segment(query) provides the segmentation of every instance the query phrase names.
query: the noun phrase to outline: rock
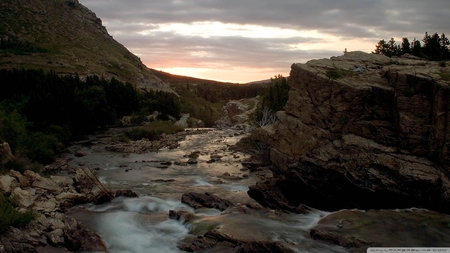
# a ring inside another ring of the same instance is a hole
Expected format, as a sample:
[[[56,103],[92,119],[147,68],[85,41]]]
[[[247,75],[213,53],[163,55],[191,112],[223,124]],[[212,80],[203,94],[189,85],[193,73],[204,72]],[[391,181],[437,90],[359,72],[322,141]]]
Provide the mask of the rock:
[[[228,200],[222,199],[212,194],[207,193],[203,194],[191,192],[190,193],[186,193],[182,195],[181,200],[181,202],[186,204],[194,208],[194,209],[205,208],[214,208],[219,210],[222,211],[226,210],[229,206],[234,206],[234,204]]]
[[[59,185],[49,178],[44,177],[40,177],[40,178],[34,181],[32,185],[33,188],[37,188],[42,189],[46,191],[48,191],[54,194],[58,194],[62,192],[64,190]]]
[[[76,157],[83,157],[87,155],[85,152],[79,150],[75,152],[74,155]]]
[[[83,224],[78,222],[74,219],[66,216],[64,220],[65,225],[63,230],[64,234],[64,240],[66,245],[69,250],[77,252],[97,252],[99,251],[106,252],[106,246],[98,235],[94,232],[89,229]]]
[[[16,179],[20,184],[20,187],[24,187],[22,188],[29,187],[30,185],[30,181],[27,177],[23,175],[19,172],[14,170],[10,170],[10,175]]]
[[[257,106],[258,102],[258,98],[252,98],[250,99],[232,100],[228,102],[224,105],[222,110],[223,114],[222,118],[215,122],[215,126],[223,128],[224,127],[229,127],[234,125],[238,125],[242,126],[250,120],[250,116],[255,110]]]
[[[267,241],[263,242],[257,241],[253,241],[255,242],[249,242],[242,245],[236,252],[237,253],[258,253],[262,252],[279,253],[293,253],[295,252],[291,249],[276,242],[269,242]]]
[[[10,147],[8,143],[4,141],[0,147],[0,157],[3,157],[3,160],[0,160],[0,164],[4,164],[8,162],[9,161],[15,160],[15,156],[13,155]]]
[[[206,252],[236,252],[236,246],[242,243],[242,242],[226,234],[214,230],[208,232],[203,236],[199,236],[189,245],[180,247],[183,251],[192,252],[196,252],[200,253],[205,251]]]
[[[119,190],[115,191],[114,196],[115,197],[124,196],[122,197],[127,197],[131,198],[138,197],[138,194],[132,191],[133,190],[126,189],[124,190]]]
[[[195,215],[189,212],[185,211],[183,211],[169,210],[169,218],[172,219],[176,220],[180,220],[184,222],[188,222],[194,218],[195,218]]]
[[[74,179],[73,177],[74,185],[75,189],[80,193],[85,194],[89,202],[93,202],[95,204],[100,204],[111,201],[113,198],[112,194],[104,187],[93,172],[87,168],[78,168],[75,172]]]
[[[310,231],[311,237],[316,240],[323,240],[338,245],[352,249],[352,252],[366,252],[368,247],[402,247],[443,247],[447,246],[450,239],[450,228],[448,225],[450,222],[450,215],[417,209],[408,210],[370,210],[366,211],[352,210],[342,210],[328,215],[321,219]]]
[[[345,208],[372,209],[422,207],[450,214],[450,140],[449,121],[450,95],[449,83],[439,76],[440,71],[449,71],[447,66],[445,70],[435,62],[407,58],[403,59],[350,51],[343,56],[311,61],[305,64],[292,64],[289,81],[290,91],[288,101],[283,111],[277,113],[277,122],[254,131],[254,138],[270,146],[273,177],[250,188],[249,194],[263,205],[278,209],[294,210],[302,204],[329,211]],[[339,72],[341,76],[331,75],[332,71]],[[363,71],[352,72],[360,66]]]
[[[5,193],[7,194],[11,193],[11,192],[18,184],[15,178],[12,177],[8,175],[1,175],[0,178],[0,190]]]
[[[10,198],[15,200],[19,207],[26,208],[30,207],[34,202],[37,196],[35,196],[36,190],[32,188],[28,188],[25,190],[19,187],[16,187],[12,192]]]
[[[197,164],[198,162],[196,158],[189,158],[187,162],[187,164]]]

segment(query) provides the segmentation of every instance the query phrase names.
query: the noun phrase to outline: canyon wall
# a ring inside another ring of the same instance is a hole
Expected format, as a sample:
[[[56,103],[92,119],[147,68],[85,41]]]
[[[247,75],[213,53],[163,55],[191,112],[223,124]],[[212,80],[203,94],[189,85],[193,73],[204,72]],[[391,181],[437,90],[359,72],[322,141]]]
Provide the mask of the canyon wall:
[[[305,64],[292,64],[289,82],[290,88],[289,99],[283,111],[277,112],[278,122],[255,131],[254,137],[270,146],[270,158],[273,163],[274,177],[250,187],[248,194],[264,206],[300,212],[302,204],[325,210],[336,210],[344,208],[399,208],[422,207],[450,213],[450,162],[449,149],[450,145],[449,116],[449,77],[450,69],[445,62],[431,62],[408,55],[393,58],[360,52],[349,52],[342,56],[310,61]]]

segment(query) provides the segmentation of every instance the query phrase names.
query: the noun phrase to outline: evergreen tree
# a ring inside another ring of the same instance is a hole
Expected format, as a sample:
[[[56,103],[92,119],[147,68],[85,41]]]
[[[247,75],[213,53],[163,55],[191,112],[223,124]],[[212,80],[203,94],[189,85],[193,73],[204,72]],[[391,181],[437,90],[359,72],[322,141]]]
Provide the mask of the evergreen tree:
[[[401,55],[402,54],[409,54],[411,51],[411,46],[409,41],[408,38],[404,37],[402,40],[401,50],[400,48]]]

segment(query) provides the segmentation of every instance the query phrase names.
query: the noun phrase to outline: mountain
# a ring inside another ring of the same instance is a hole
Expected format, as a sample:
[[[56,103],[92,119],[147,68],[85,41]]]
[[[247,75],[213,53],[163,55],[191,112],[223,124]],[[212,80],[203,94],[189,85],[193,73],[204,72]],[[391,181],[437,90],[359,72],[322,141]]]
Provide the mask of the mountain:
[[[10,69],[15,68],[30,68],[48,70],[53,70],[59,74],[72,74],[76,73],[82,77],[95,74],[106,79],[114,78],[124,82],[129,82],[137,87],[154,89],[169,90],[168,86],[157,77],[143,64],[139,58],[109,35],[101,20],[91,11],[76,0],[1,0],[0,5],[0,68]]]

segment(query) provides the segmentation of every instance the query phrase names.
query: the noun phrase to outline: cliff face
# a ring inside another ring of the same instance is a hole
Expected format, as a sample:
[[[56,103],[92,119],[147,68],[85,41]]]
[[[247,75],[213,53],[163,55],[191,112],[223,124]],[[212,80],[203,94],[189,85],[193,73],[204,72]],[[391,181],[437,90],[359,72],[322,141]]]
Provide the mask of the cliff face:
[[[249,195],[265,206],[295,210],[302,204],[326,210],[335,210],[343,208],[394,208],[423,207],[450,213],[450,162],[449,82],[442,79],[450,72],[444,63],[430,62],[412,57],[392,58],[358,52],[350,52],[342,56],[319,60],[312,60],[305,64],[292,64],[289,82],[290,88],[289,99],[283,111],[277,112],[278,120],[275,124],[261,129],[257,132],[256,137],[271,146],[270,157],[275,166],[273,179],[261,182],[250,188]]]
[[[165,90],[169,88],[145,66],[138,57],[133,54],[109,35],[101,20],[91,11],[76,0],[1,0],[0,5],[0,57],[0,68],[28,68],[52,70],[60,74],[79,74],[80,76],[95,75],[108,79],[113,77],[124,82],[129,82],[138,87]]]

